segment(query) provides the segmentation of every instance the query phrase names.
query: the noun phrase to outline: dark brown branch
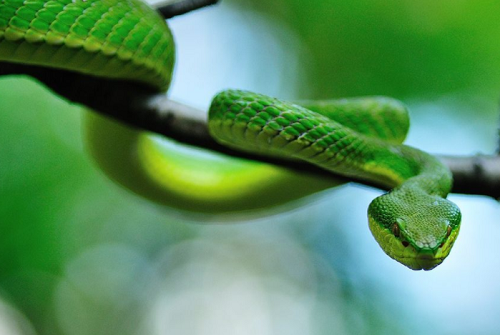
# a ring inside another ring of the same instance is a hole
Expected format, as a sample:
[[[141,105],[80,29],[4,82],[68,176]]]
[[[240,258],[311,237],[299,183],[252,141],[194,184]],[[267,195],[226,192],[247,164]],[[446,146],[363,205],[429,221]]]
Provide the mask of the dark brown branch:
[[[171,101],[163,94],[159,94],[141,85],[120,81],[84,75],[74,72],[13,63],[0,62],[0,75],[27,75],[36,79],[60,96],[71,102],[86,106],[102,114],[134,127],[159,134],[182,143],[214,151],[236,157],[266,162],[298,171],[322,175],[326,178],[331,177],[332,174],[312,165],[296,161],[292,166],[289,161],[275,158],[252,155],[229,149],[219,144],[212,139],[208,132],[205,112]]]
[[[474,156],[439,156],[440,160],[449,167],[453,173],[454,179],[454,193],[474,194],[485,195],[500,199],[500,156],[492,156],[479,154]]]
[[[219,0],[181,0],[172,3],[171,1],[167,3],[160,3],[155,6],[156,8],[161,14],[165,19],[169,19],[173,17],[185,14],[189,12],[209,6],[217,4]]]
[[[0,63],[0,75],[19,74],[26,74],[37,79],[59,95],[72,102],[84,105],[100,113],[135,127],[163,135],[180,142],[236,157],[270,163],[302,173],[316,174],[324,178],[333,178],[332,174],[312,165],[301,162],[255,155],[232,150],[220,145],[212,139],[208,131],[205,112],[171,101],[164,95],[134,84],[88,76],[70,72],[25,65],[4,63]],[[478,155],[467,157],[444,156],[439,158],[452,170],[455,180],[453,192],[457,193],[485,195],[500,199],[500,156],[492,156]],[[335,175],[336,180],[340,179]]]

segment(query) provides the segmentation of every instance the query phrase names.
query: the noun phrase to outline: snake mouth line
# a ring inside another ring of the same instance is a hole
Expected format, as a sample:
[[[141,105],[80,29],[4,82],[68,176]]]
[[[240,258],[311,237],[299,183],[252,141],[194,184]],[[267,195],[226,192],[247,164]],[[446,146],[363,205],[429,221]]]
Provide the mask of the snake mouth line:
[[[442,261],[446,258],[444,257],[434,257],[425,255],[425,256],[407,257],[398,257],[398,259],[405,260],[414,260],[431,261]]]
[[[408,267],[414,270],[422,270],[426,271],[431,270],[442,263],[446,257],[442,256],[436,257],[430,254],[417,254],[413,257],[409,256],[403,256],[399,257],[394,254],[394,258]],[[437,252],[440,252],[439,248]]]

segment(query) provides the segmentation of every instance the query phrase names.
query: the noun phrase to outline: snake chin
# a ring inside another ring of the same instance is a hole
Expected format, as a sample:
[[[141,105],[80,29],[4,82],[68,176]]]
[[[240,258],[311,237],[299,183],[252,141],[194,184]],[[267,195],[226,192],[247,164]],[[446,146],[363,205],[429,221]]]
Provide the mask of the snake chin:
[[[409,268],[413,270],[426,270],[424,271],[432,270],[443,262],[447,255],[439,257],[435,255],[431,254],[424,254],[418,253],[414,250],[415,255],[409,257],[394,255],[390,257],[392,257],[399,262],[403,264]],[[414,248],[410,246],[409,248]]]

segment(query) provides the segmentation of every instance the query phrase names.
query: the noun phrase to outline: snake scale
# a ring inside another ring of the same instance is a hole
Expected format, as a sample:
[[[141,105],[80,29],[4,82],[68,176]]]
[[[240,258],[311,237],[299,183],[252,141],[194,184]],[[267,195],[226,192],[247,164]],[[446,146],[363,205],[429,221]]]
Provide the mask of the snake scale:
[[[267,96],[245,91],[230,90],[219,93],[213,100],[209,112],[209,127],[211,135],[219,142],[236,149],[259,154],[304,160],[337,174],[369,182],[392,190],[372,201],[368,210],[369,226],[376,240],[388,255],[412,269],[432,269],[446,258],[458,234],[461,218],[459,207],[445,199],[452,187],[451,172],[434,157],[419,150],[400,144],[406,135],[383,135],[369,129],[385,129],[382,133],[393,133],[390,116],[385,118],[386,125],[368,126],[362,122],[367,117],[361,117],[355,102],[348,102],[341,110],[349,112],[347,117],[336,117],[327,103],[312,102],[301,104],[287,103]],[[116,80],[137,82],[159,91],[166,91],[171,81],[175,51],[173,37],[166,23],[155,10],[138,0],[0,0],[0,61],[4,67],[12,63],[74,71],[87,75]],[[376,104],[377,98],[367,98],[362,104]]]

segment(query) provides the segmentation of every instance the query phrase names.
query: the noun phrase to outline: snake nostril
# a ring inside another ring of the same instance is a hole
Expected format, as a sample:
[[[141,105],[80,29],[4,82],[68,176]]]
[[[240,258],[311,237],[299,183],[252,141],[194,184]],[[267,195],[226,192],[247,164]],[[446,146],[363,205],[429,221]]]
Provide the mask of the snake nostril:
[[[402,244],[405,248],[409,246],[409,242],[407,241],[402,241]]]

